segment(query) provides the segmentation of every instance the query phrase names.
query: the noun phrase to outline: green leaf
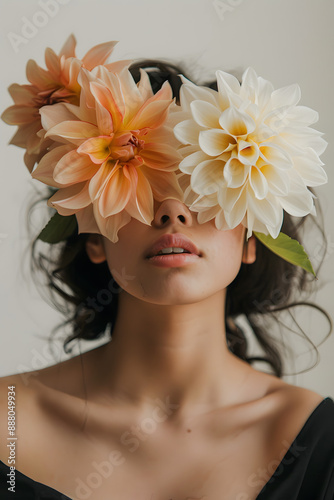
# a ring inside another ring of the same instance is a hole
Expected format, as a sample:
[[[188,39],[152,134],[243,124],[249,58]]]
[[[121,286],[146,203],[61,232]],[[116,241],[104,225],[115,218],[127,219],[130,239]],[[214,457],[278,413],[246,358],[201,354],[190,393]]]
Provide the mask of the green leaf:
[[[41,232],[38,237],[41,241],[46,242],[52,244],[65,240],[74,233],[77,229],[77,223],[75,215],[65,216],[55,213]]]
[[[303,247],[299,242],[291,238],[284,233],[280,232],[276,240],[269,235],[262,234],[264,233],[254,232],[254,234],[259,240],[262,243],[267,247],[273,252],[285,260],[293,264],[301,267],[316,276],[315,272],[309,259],[308,256]]]

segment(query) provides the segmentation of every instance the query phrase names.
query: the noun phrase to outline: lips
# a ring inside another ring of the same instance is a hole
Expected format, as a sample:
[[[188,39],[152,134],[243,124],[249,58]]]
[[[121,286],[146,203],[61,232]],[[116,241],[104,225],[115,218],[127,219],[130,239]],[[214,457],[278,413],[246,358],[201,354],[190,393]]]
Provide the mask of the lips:
[[[145,258],[149,258],[157,255],[159,251],[165,248],[172,247],[177,247],[182,248],[192,254],[196,255],[201,256],[201,255],[197,247],[193,244],[191,240],[190,240],[181,233],[176,233],[172,234],[166,234],[160,237],[151,247],[148,251]]]

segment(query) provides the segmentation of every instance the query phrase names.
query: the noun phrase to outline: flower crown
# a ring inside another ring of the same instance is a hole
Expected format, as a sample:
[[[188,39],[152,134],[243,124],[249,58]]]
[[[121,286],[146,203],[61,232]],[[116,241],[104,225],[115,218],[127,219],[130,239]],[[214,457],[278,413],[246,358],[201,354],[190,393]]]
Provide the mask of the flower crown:
[[[140,81],[136,84],[129,70],[132,61],[126,60],[105,64],[117,42],[113,41],[95,46],[80,60],[75,55],[76,39],[71,35],[57,56],[50,47],[45,50],[46,71],[29,59],[26,71],[30,85],[11,84],[9,91],[15,104],[4,111],[1,117],[5,122],[19,128],[9,143],[26,149],[24,161],[32,177],[51,187],[54,192],[47,203],[57,211],[39,235],[41,240],[51,243],[62,241],[74,233],[100,233],[114,242],[118,242],[118,231],[133,218],[150,225],[154,217],[154,200],[177,199],[196,212],[199,224],[214,219],[216,229],[232,229],[241,223],[247,228],[247,239],[253,234],[265,245],[284,259],[315,274],[304,248],[299,243],[280,232],[284,211],[298,217],[315,213],[314,196],[308,188],[327,183],[327,176],[318,157],[328,146],[321,133],[309,127],[318,120],[318,113],[307,107],[297,105],[301,97],[299,85],[292,85],[276,90],[250,67],[244,72],[241,84],[233,75],[220,71],[216,72],[218,91],[196,85],[181,75],[180,104],[176,104],[168,81],[154,94],[146,71],[140,69]]]

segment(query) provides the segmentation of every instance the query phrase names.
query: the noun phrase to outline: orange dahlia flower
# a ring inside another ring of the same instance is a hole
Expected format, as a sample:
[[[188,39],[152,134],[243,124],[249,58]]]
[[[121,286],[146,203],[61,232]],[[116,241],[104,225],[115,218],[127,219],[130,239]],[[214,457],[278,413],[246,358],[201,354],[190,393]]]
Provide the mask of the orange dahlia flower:
[[[48,200],[48,205],[54,207],[60,215],[76,215],[80,232],[90,232],[101,233],[114,242],[118,241],[117,231],[133,217],[149,225],[154,217],[154,197],[161,201],[169,196],[183,201],[183,193],[177,181],[175,172],[182,158],[176,149],[180,144],[173,134],[173,115],[177,108],[172,97],[172,89],[167,81],[155,95],[153,93],[147,73],[141,69],[141,80],[136,84],[127,67],[116,73],[110,72],[102,65],[91,72],[81,68],[78,80],[81,86],[80,106],[61,102],[52,106],[45,106],[40,110],[45,136],[56,141],[51,149],[42,159],[32,175],[36,179],[60,189]]]
[[[31,173],[34,166],[43,156],[52,142],[44,137],[45,132],[42,127],[39,111],[41,107],[60,102],[79,103],[80,87],[77,81],[79,71],[82,66],[90,70],[106,61],[117,42],[113,41],[98,45],[89,50],[82,60],[77,59],[75,54],[76,40],[74,35],[70,35],[58,55],[50,48],[45,49],[45,61],[47,70],[42,68],[33,60],[29,60],[26,67],[26,75],[30,84],[26,85],[12,84],[8,89],[15,104],[4,111],[1,117],[7,124],[19,126],[17,131],[9,143],[26,149],[24,160],[27,167]],[[111,70],[116,70],[126,65],[129,61],[119,61],[105,66]]]

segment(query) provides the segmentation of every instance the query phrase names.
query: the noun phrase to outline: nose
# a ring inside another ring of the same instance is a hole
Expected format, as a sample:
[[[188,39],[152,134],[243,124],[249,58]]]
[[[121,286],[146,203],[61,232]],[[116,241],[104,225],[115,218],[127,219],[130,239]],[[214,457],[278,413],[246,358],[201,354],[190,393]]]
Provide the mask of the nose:
[[[158,202],[155,200],[155,216],[152,222],[152,226],[159,228],[169,224],[173,225],[180,223],[185,226],[191,226],[193,222],[192,214],[186,205],[180,201],[175,199],[166,199],[161,202],[160,206],[158,206]]]

